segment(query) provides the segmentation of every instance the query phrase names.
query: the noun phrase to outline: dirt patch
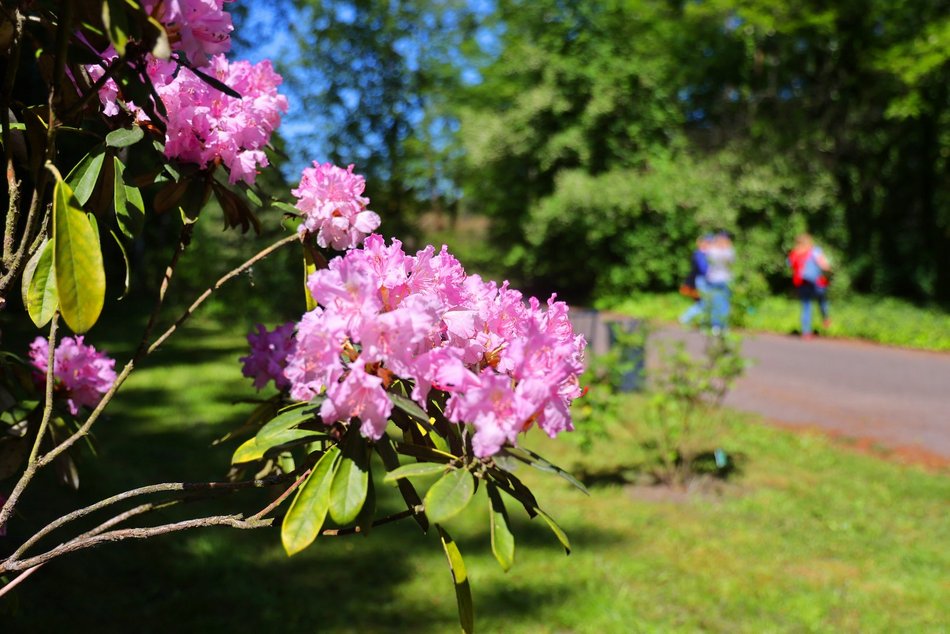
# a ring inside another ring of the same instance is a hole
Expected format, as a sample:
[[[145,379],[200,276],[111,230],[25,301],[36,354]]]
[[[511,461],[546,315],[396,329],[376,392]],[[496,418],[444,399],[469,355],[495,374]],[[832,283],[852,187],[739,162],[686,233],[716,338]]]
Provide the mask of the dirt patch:
[[[871,437],[857,437],[840,432],[812,425],[802,425],[790,423],[771,418],[766,420],[770,425],[799,434],[821,435],[832,440],[835,445],[866,455],[901,464],[920,466],[932,471],[950,473],[950,459],[919,446],[913,445],[885,445],[881,440]]]
[[[719,502],[726,497],[736,497],[742,495],[743,489],[740,485],[717,478],[707,477],[696,477],[685,485],[679,485],[635,483],[626,486],[625,491],[632,499],[644,502],[686,504],[700,500],[710,502]]]

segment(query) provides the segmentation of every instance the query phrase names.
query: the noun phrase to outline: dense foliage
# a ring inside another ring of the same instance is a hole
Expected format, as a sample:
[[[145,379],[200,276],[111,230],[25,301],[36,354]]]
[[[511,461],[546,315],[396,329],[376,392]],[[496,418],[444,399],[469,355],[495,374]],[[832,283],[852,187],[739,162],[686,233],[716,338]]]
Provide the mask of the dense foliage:
[[[944,301],[950,297],[950,116],[948,109],[950,6],[945,0],[839,0],[835,2],[610,0],[597,2],[499,0],[493,3],[359,2],[299,2],[318,25],[301,46],[317,54],[333,47],[327,29],[364,29],[387,34],[395,44],[382,56],[367,50],[361,67],[330,68],[327,83],[351,87],[354,103],[349,124],[355,132],[377,120],[378,103],[405,110],[405,126],[393,136],[356,134],[359,143],[336,136],[333,148],[361,147],[382,140],[400,156],[426,156],[431,184],[449,177],[450,186],[403,190],[417,208],[449,208],[460,191],[462,212],[488,215],[494,225],[487,245],[512,276],[532,288],[565,292],[573,299],[676,287],[685,273],[691,241],[702,231],[723,228],[736,233],[742,293],[753,298],[787,286],[784,258],[796,233],[808,229],[831,254],[838,274],[834,287]],[[400,63],[407,71],[394,99],[379,98],[377,74]],[[314,95],[313,115],[322,118],[339,94]],[[398,46],[410,30],[417,41],[440,46]],[[326,71],[303,67],[297,73],[312,78]],[[352,86],[359,73],[369,73],[366,87]],[[462,46],[456,37],[470,31],[476,37]],[[434,117],[447,123],[432,135]],[[584,252],[579,262],[562,254]],[[339,15],[358,17],[341,26]]]

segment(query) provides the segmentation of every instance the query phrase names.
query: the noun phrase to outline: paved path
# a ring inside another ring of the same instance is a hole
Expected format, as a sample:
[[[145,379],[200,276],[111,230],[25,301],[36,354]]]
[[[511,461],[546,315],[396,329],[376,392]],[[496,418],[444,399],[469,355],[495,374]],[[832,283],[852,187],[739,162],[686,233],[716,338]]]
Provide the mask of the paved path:
[[[726,400],[727,404],[738,409],[759,413],[783,425],[819,428],[851,438],[871,440],[890,449],[923,451],[950,460],[950,354],[905,350],[852,341],[815,339],[806,341],[793,337],[764,334],[747,334],[744,343],[744,354],[754,363]],[[701,350],[702,336],[671,327],[654,334],[661,339],[687,339],[689,349]]]

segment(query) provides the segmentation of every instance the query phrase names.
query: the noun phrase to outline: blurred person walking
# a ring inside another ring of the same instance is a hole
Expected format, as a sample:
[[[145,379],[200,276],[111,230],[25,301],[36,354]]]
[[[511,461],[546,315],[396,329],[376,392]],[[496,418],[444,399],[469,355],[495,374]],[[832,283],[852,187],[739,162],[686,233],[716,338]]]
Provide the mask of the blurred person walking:
[[[691,306],[679,316],[679,322],[684,325],[691,323],[696,318],[707,311],[707,303],[704,298],[707,292],[706,275],[708,267],[706,252],[713,237],[712,234],[705,234],[696,239],[696,248],[691,255],[690,262],[691,266],[690,271],[680,288],[681,294],[694,300]]]
[[[823,328],[827,330],[830,326],[829,310],[827,298],[828,277],[824,274],[831,270],[830,264],[820,247],[815,245],[812,237],[807,232],[797,236],[794,246],[788,256],[787,261],[792,271],[792,283],[797,288],[801,304],[801,336],[806,339],[813,337],[812,326],[812,302],[817,301],[823,320]]]
[[[717,336],[726,328],[730,309],[730,283],[732,279],[731,266],[735,260],[735,253],[731,238],[727,232],[720,232],[713,237],[706,250],[707,269],[706,274],[706,282],[711,309],[711,319],[712,333]]]

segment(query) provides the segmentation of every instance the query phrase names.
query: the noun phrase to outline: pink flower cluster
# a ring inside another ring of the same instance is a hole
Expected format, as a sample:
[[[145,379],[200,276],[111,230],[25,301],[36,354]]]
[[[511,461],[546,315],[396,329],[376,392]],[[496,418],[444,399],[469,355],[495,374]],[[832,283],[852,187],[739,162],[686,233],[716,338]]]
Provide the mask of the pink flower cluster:
[[[219,159],[230,171],[229,181],[233,184],[240,180],[253,185],[257,168],[267,166],[269,161],[263,150],[288,108],[287,98],[276,91],[282,80],[267,59],[254,65],[246,61],[228,62],[223,55],[216,55],[205,71],[243,96],[239,99],[226,95],[204,81],[188,69],[180,68],[176,75],[174,63],[155,60],[149,63],[149,74],[167,110],[166,156],[206,167]]]
[[[573,333],[566,304],[551,297],[544,309],[534,297],[525,302],[520,292],[468,274],[444,246],[438,254],[431,245],[412,256],[405,254],[398,239],[389,246],[376,234],[369,236],[361,249],[352,249],[309,277],[308,287],[319,306],[305,315],[297,325],[295,350],[289,356],[284,374],[290,383],[290,397],[307,401],[325,394],[320,413],[325,423],[360,418],[362,435],[376,440],[382,436],[393,405],[385,390],[394,376],[412,382],[411,398],[425,409],[427,396],[433,387],[450,394],[445,412],[450,421],[474,425],[473,449],[480,458],[492,455],[535,423],[551,436],[572,428],[568,405],[581,393],[577,379],[583,368],[584,337]]]
[[[320,164],[315,161],[312,167],[303,169],[299,186],[291,192],[298,198],[296,206],[303,213],[304,221],[299,228],[300,233],[315,233],[320,246],[343,250],[357,247],[364,237],[378,228],[381,220],[376,213],[367,209],[370,200],[362,195],[365,189],[364,177],[353,173],[353,164],[345,170],[329,163]]]
[[[54,376],[57,382],[56,390],[64,390],[69,410],[73,415],[77,414],[81,406],[93,408],[98,404],[102,396],[110,389],[116,378],[114,369],[115,361],[91,346],[83,343],[83,336],[78,335],[74,337],[64,337],[54,351]],[[31,363],[37,371],[37,380],[44,384],[48,367],[49,344],[45,337],[37,337],[30,346],[29,356]]]
[[[241,97],[237,98],[224,94],[175,61],[162,61],[149,56],[145,70],[167,110],[165,156],[205,167],[218,161],[228,167],[230,183],[244,182],[253,185],[259,167],[269,165],[264,149],[288,108],[287,98],[276,91],[283,79],[274,71],[269,59],[253,65],[246,61],[229,62],[223,55],[230,47],[231,18],[223,9],[223,0],[153,0],[145,5],[146,10],[157,14],[174,42],[195,66],[203,66],[203,71],[236,91]],[[122,110],[123,99],[117,83],[109,78],[98,92],[105,116],[117,116]],[[85,67],[92,81],[98,80],[105,72],[104,68],[117,59],[117,53],[111,48],[101,54],[104,63]],[[139,123],[148,123],[148,117],[142,109],[125,99],[125,107]]]
[[[249,355],[239,359],[243,364],[242,372],[245,377],[254,378],[254,387],[260,390],[272,379],[279,390],[284,390],[290,388],[290,382],[284,375],[287,359],[293,352],[295,347],[294,332],[295,324],[290,322],[269,331],[261,324],[256,324],[256,332],[251,332],[246,336],[251,349]]]
[[[212,55],[227,53],[230,49],[230,34],[233,29],[231,18],[223,9],[224,0],[145,0],[144,7],[147,12],[157,18],[166,29],[173,47],[184,52],[189,61],[196,66],[204,66]]]

